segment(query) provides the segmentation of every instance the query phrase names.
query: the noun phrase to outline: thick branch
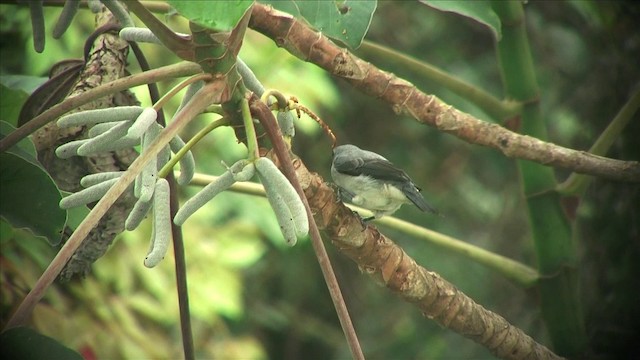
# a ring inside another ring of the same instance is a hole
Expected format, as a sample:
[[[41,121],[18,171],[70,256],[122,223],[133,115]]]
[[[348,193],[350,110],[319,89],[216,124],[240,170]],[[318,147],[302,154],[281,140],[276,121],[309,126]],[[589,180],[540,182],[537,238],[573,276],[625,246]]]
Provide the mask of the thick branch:
[[[504,359],[561,359],[559,357],[499,315],[488,310],[475,302],[437,274],[419,265],[397,245],[393,241],[382,234],[374,226],[368,226],[363,232],[361,221],[350,209],[337,201],[335,194],[319,175],[310,173],[300,161],[296,170],[317,224],[326,233],[337,248],[357,264],[366,273],[384,284],[389,290],[418,307],[424,316],[484,346],[497,356]]]
[[[636,161],[624,161],[606,158],[579,151],[566,148],[512,132],[498,125],[484,122],[458,110],[440,100],[436,96],[425,94],[409,82],[377,68],[336,45],[327,38],[295,19],[290,15],[260,4],[255,4],[249,26],[271,38],[281,47],[303,60],[314,63],[332,74],[345,80],[366,94],[384,100],[398,113],[410,115],[420,122],[437,128],[471,143],[495,148],[510,157],[534,161],[545,165],[570,169],[575,172],[599,176],[605,178],[622,181],[640,182],[640,163]]]

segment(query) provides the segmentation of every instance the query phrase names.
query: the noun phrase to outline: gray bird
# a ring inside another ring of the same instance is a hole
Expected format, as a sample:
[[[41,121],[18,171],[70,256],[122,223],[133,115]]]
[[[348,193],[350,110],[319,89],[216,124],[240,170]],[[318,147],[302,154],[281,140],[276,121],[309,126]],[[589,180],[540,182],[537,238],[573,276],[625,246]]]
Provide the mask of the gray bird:
[[[353,145],[342,145],[334,148],[331,175],[334,182],[339,188],[339,195],[342,200],[372,211],[374,216],[363,220],[365,221],[394,213],[405,203],[412,203],[422,211],[438,214],[437,210],[430,206],[424,199],[420,193],[420,189],[416,186],[404,171],[396,167],[390,162],[379,154],[361,149]]]

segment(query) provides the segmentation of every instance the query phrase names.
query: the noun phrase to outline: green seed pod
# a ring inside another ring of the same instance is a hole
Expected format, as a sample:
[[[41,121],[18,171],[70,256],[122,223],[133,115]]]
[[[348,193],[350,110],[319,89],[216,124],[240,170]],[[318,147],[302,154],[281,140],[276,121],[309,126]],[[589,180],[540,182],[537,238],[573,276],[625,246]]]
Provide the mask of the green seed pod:
[[[247,88],[257,94],[259,97],[262,96],[265,91],[265,89],[261,82],[259,81],[251,69],[244,62],[244,61],[237,57],[237,70],[243,79],[243,82]]]
[[[151,30],[146,28],[130,27],[126,27],[119,31],[119,37],[127,41],[151,43],[162,45],[162,43],[155,35]]]
[[[120,31],[119,36],[123,39],[127,41],[131,41],[148,43],[152,43],[162,45],[162,43],[158,37],[148,28],[126,27]],[[182,37],[186,37],[191,34],[178,33],[176,32],[175,34]]]
[[[91,139],[92,138],[96,137],[108,131],[114,127],[120,124],[129,121],[127,120],[123,121],[117,121],[104,123],[100,123],[93,126],[89,129],[88,135]]]
[[[96,185],[105,181],[115,179],[120,177],[125,171],[116,171],[114,172],[103,172],[92,174],[87,175],[80,179],[80,184],[86,188],[91,186]]]
[[[243,166],[241,170],[237,172],[232,172],[232,174],[234,178],[234,180],[239,181],[249,181],[255,174],[255,165],[247,160],[239,160],[243,162]]]
[[[32,29],[34,48],[35,52],[42,53],[45,46],[45,23],[43,11],[43,0],[37,0],[35,1],[29,1],[28,3],[30,10]]]
[[[180,165],[180,174],[177,179],[178,185],[187,185],[192,179],[195,173],[195,162],[192,151],[188,151],[179,161]],[[179,136],[175,136],[170,142],[169,145],[172,152],[177,154],[186,144],[184,142]]]
[[[60,208],[64,209],[68,209],[79,206],[85,205],[89,203],[94,202],[100,199],[110,188],[114,184],[118,181],[117,177],[116,179],[108,180],[95,185],[72,194],[62,199],[59,204]]]
[[[157,169],[160,170],[164,167],[165,164],[167,164],[171,157],[171,151],[169,147],[165,146],[158,154],[157,159],[158,157],[157,164]]]
[[[158,168],[157,165],[157,157],[153,157],[147,164],[139,176],[141,177],[140,184],[140,194],[139,199],[143,201],[150,201],[156,184]],[[162,126],[151,126],[144,136],[142,144],[142,153],[144,153],[149,147],[151,143],[155,140],[162,130]]]
[[[61,159],[67,159],[77,155],[78,148],[87,143],[90,139],[85,139],[81,140],[77,140],[69,142],[59,146],[55,151],[56,156]]]
[[[150,249],[144,261],[144,265],[149,268],[155,267],[164,257],[167,251],[172,238],[171,229],[170,200],[170,192],[169,185],[166,179],[162,178],[156,182],[155,187],[153,203],[153,231]]]
[[[177,110],[176,111],[176,115],[184,106],[188,105],[187,104],[191,99],[204,85],[204,81],[200,80],[193,83],[188,86],[186,91]]]
[[[293,138],[295,135],[294,116],[292,111],[279,111],[277,114],[277,121],[282,133],[284,137]]]
[[[145,202],[138,200],[135,204],[128,216],[125,222],[125,229],[129,231],[135,230],[144,219],[149,211],[154,201]]]
[[[77,12],[80,2],[79,0],[66,0],[62,11],[59,16],[55,26],[52,34],[54,39],[59,39],[65,32],[68,28]]]
[[[139,106],[120,106],[111,108],[90,110],[78,112],[61,117],[57,122],[58,127],[63,128],[78,126],[92,126],[96,124],[101,123],[135,119],[142,113],[143,108]]]
[[[102,3],[99,1],[101,0],[87,0],[87,5],[91,12],[95,14],[100,12],[102,8]]]
[[[294,246],[297,242],[297,232],[293,216],[289,207],[280,194],[272,188],[269,188],[266,181],[263,181],[267,198],[273,210],[286,243],[289,246]],[[260,179],[264,180],[260,172],[258,172]]]
[[[124,27],[134,27],[135,23],[125,8],[116,0],[100,0],[103,4],[114,16],[120,23]]]
[[[229,169],[214,181],[209,184],[185,203],[178,211],[174,218],[174,223],[179,226],[182,226],[187,219],[219,193],[229,188],[235,181],[232,175],[234,171],[239,172],[242,168],[238,162]]]
[[[143,135],[154,122],[155,124],[157,117],[157,112],[153,107],[149,107],[144,109],[142,113],[137,117],[135,121],[128,130],[126,137],[130,139],[137,139],[142,138]]]
[[[275,191],[281,196],[289,208],[292,215],[296,230],[296,235],[300,238],[306,236],[309,230],[309,224],[305,207],[302,201],[294,188],[289,181],[269,158],[261,157],[255,161],[255,166],[260,176],[266,191]]]
[[[127,129],[131,126],[131,121],[126,121],[118,124],[106,132],[99,135],[94,138],[90,139],[90,141],[80,147],[77,152],[79,156],[87,156],[98,153],[118,150],[135,146],[139,143],[139,139],[130,139],[122,137],[126,134]]]

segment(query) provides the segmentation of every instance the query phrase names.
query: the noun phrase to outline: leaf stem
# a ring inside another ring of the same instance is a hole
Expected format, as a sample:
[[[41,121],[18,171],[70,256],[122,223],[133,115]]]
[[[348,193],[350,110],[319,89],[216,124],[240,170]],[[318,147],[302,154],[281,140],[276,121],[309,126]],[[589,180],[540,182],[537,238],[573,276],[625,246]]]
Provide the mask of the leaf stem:
[[[186,143],[186,145],[167,162],[159,172],[158,175],[160,177],[166,177],[170,173],[173,168],[187,152],[205,136],[210,132],[217,128],[221,126],[228,125],[228,119],[222,118],[208,124],[207,126],[202,129]]]
[[[165,104],[167,102],[183,89],[191,84],[201,80],[207,80],[211,79],[211,74],[206,74],[198,74],[184,80],[175,86],[168,92],[159,99],[153,106],[154,110],[159,111]]]
[[[252,161],[260,157],[259,150],[256,133],[251,114],[248,101],[246,98],[243,98],[241,102],[241,108],[244,126],[247,139],[247,144],[249,156],[249,160]]]
[[[627,126],[634,115],[640,107],[640,90],[637,90],[623,106],[611,122],[598,138],[589,150],[589,153],[600,156],[604,156],[619,136],[623,129]],[[593,178],[594,177],[575,173],[572,173],[565,181],[557,186],[556,190],[563,195],[583,195],[586,189]]]

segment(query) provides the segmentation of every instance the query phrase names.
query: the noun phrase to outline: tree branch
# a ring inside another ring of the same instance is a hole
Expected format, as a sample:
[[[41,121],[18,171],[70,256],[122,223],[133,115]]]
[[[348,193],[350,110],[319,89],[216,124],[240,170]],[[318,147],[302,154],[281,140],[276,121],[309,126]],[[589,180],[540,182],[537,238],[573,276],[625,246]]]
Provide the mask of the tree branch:
[[[337,46],[326,37],[298,21],[290,15],[261,4],[255,4],[249,26],[274,40],[278,46],[282,47],[301,59],[316,64],[330,73],[345,80],[364,93],[387,102],[396,112],[411,116],[421,123],[432,126],[468,142],[497,149],[509,157],[533,161],[548,166],[566,168],[578,173],[588,174],[619,181],[640,182],[640,162],[615,160],[567,148],[515,133],[495,124],[488,123],[462,112],[443,102],[435,96],[426,94],[407,81],[380,69],[360,59],[346,50]]]
[[[301,162],[296,170],[317,224],[328,236],[338,249],[356,263],[367,274],[383,284],[392,292],[418,307],[423,315],[439,324],[484,346],[499,358],[508,359],[562,359],[500,316],[484,308],[437,274],[419,265],[396,244],[370,225],[363,231],[360,217],[338,201],[334,192],[319,175],[310,173]]]

